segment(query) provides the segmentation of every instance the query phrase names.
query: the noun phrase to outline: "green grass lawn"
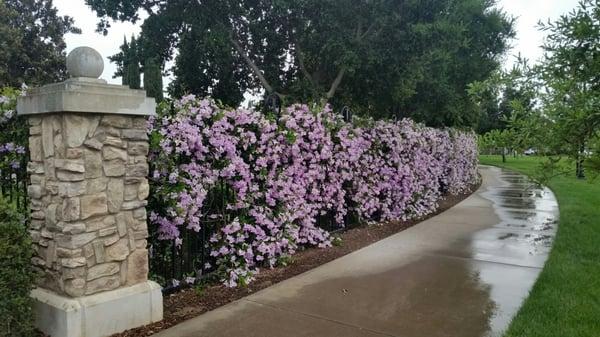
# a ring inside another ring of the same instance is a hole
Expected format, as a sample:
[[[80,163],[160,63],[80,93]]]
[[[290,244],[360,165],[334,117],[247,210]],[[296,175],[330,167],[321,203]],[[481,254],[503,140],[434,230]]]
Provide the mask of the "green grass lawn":
[[[548,184],[558,199],[560,211],[560,218],[557,236],[548,260],[529,296],[511,324],[505,337],[571,337],[600,336],[600,179],[593,182],[577,179],[573,176],[554,177]],[[535,157],[507,158],[507,163],[502,163],[500,156],[480,156],[481,164],[500,166],[527,174],[533,173],[541,159]]]

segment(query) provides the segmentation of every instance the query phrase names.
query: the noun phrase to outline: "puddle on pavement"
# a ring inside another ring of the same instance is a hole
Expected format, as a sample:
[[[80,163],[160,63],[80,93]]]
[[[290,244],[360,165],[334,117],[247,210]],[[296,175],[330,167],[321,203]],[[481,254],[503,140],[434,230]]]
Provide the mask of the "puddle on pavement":
[[[536,213],[540,211],[547,211],[552,212],[557,209],[557,205],[554,200],[544,199],[535,197],[523,198],[505,198],[501,197],[502,200],[497,201],[497,206],[504,208],[510,208],[520,210],[531,210]]]
[[[532,222],[541,223],[539,222],[554,220],[555,216],[553,212],[544,211],[540,211],[511,209],[497,209],[498,215],[506,222],[521,222],[523,221],[528,222]]]
[[[501,175],[502,180],[515,184],[535,184],[531,180],[526,177],[519,175]]]
[[[505,240],[512,237],[518,237],[518,235],[514,233],[506,233],[501,235],[497,238],[500,240]]]
[[[507,187],[503,188],[498,188],[490,192],[490,195],[495,195],[500,197],[509,198],[527,198],[534,197],[538,198],[554,200],[552,193],[548,189],[542,188],[532,187],[524,188]]]
[[[543,221],[541,218],[540,221],[535,222],[529,221],[519,221],[513,220],[507,223],[503,222],[494,227],[498,228],[514,229],[516,230],[531,231],[543,233],[553,234],[556,229],[556,221],[547,220]]]
[[[500,206],[509,208],[524,209],[535,209],[536,205],[536,200],[532,198],[501,198],[502,199],[500,202]]]
[[[506,190],[501,190],[497,192],[495,192],[495,194],[501,197],[510,198],[519,198],[535,196],[539,191],[526,190],[522,190],[516,189],[512,190],[504,189]]]
[[[554,237],[553,235],[543,234],[526,234],[525,237],[527,239],[532,243],[536,245],[542,245],[547,247],[551,247]]]

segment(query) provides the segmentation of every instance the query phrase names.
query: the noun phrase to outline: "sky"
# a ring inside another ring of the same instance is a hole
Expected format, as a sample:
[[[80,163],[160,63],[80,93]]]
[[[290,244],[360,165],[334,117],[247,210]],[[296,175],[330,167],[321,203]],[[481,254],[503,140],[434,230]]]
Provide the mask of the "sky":
[[[512,43],[513,48],[504,61],[505,68],[509,68],[514,62],[515,56],[519,54],[533,62],[542,56],[542,51],[540,47],[543,43],[544,33],[539,31],[536,26],[540,20],[544,21],[555,19],[576,7],[578,0],[498,0],[498,7],[502,8],[510,15],[517,19],[516,25],[517,37]],[[111,83],[120,84],[120,78],[113,79],[112,76],[117,68],[106,58],[118,52],[124,36],[129,37],[140,32],[140,21],[136,24],[116,22],[112,24],[107,37],[95,32],[96,24],[98,20],[94,12],[85,4],[84,0],[55,0],[54,3],[58,10],[60,15],[68,15],[74,18],[76,26],[82,29],[82,34],[69,34],[65,37],[67,45],[67,52],[79,46],[88,46],[98,50],[105,60],[104,72],[101,77]],[[165,78],[164,83],[165,87],[170,82],[170,78]]]
[[[516,39],[512,41],[513,48],[507,56],[504,63],[504,67],[508,68],[514,63],[516,55],[520,54],[533,63],[544,55],[541,46],[543,43],[545,33],[540,31],[537,27],[539,21],[547,22],[548,19],[553,20],[557,19],[561,15],[566,14],[574,9],[580,0],[499,0],[497,5],[510,15],[516,18],[516,25],[515,29],[517,33]]]
[[[140,23],[134,24],[117,22],[111,23],[112,27],[109,31],[107,37],[95,32],[97,22],[99,21],[95,13],[86,5],[84,0],[54,0],[54,4],[57,9],[59,15],[67,15],[74,18],[75,25],[82,30],[82,34],[67,34],[65,38],[67,46],[67,53],[73,49],[80,46],[87,46],[95,49],[104,57],[104,71],[100,78],[107,80],[110,83],[121,84],[121,78],[113,79],[112,77],[117,67],[106,58],[117,53],[125,35],[129,39],[132,34],[138,35],[140,31]]]

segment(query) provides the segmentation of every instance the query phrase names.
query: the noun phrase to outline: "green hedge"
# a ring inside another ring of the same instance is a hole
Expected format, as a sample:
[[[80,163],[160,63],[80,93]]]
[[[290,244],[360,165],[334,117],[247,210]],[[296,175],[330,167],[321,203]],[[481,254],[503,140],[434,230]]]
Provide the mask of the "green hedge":
[[[0,198],[0,336],[32,336],[34,332],[33,325],[32,302],[29,295],[35,280],[35,273],[31,265],[32,249],[30,237],[25,224],[24,217],[19,215],[13,207]]]

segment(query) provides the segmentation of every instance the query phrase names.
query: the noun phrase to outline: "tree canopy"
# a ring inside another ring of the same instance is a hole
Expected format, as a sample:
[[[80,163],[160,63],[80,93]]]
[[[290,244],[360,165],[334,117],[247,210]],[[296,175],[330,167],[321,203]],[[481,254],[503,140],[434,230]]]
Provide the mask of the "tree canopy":
[[[38,85],[50,83],[62,80],[66,77],[66,59],[64,35],[68,33],[80,33],[80,29],[75,28],[73,18],[66,16],[59,16],[51,0],[0,0],[0,7],[0,67],[0,87],[7,86],[19,86],[24,83],[31,85]]]
[[[157,102],[163,101],[163,89],[162,74],[161,69],[155,58],[150,58],[145,60],[144,67],[144,89],[146,90],[147,96],[155,98]]]
[[[483,134],[493,130],[503,130],[510,126],[509,123],[512,119],[519,117],[521,119],[526,115],[530,115],[538,106],[540,83],[533,74],[535,70],[529,65],[528,61],[519,57],[516,64],[509,70],[499,70],[492,73],[490,77],[483,81],[477,81],[470,84],[468,91],[471,98],[479,108],[480,112],[480,118],[477,132]]]
[[[596,0],[582,0],[574,10],[567,14],[563,15],[556,21],[541,25],[542,30],[548,32],[547,40],[544,46],[545,56],[538,70],[547,90],[545,97],[546,112],[554,123],[553,138],[558,140],[556,152],[567,154],[576,160],[578,168],[578,176],[583,177],[583,162],[593,144],[597,144],[597,139],[600,129],[600,3]],[[599,149],[593,149],[596,155]]]
[[[540,29],[548,34],[544,44],[544,57],[540,63],[530,68],[524,67],[526,71],[495,88],[511,89],[512,94],[521,92],[509,103],[509,112],[502,117],[511,134],[511,147],[536,147],[541,154],[568,157],[576,163],[577,177],[584,178],[584,166],[591,167],[596,173],[600,172],[600,1],[596,0],[582,0],[575,9],[553,21],[546,23],[540,23]],[[486,83],[475,83],[471,88],[471,93],[485,93]],[[546,167],[553,168],[559,159],[551,159]],[[486,139],[496,139],[491,133]]]
[[[494,6],[494,0],[280,0],[163,1],[147,0],[85,0],[101,19],[97,29],[106,32],[112,20],[139,21],[141,11],[148,12],[139,42],[144,54],[158,57],[162,63],[175,58],[174,73],[176,77],[170,89],[172,94],[179,95],[189,92],[201,95],[210,95],[230,105],[239,105],[245,92],[251,91],[277,95],[286,102],[328,101],[338,108],[348,106],[357,113],[381,117],[402,117],[409,116],[432,125],[457,125],[474,126],[478,123],[479,112],[466,93],[470,82],[484,80],[498,67],[500,58],[508,48],[508,41],[513,35],[513,20]]]

